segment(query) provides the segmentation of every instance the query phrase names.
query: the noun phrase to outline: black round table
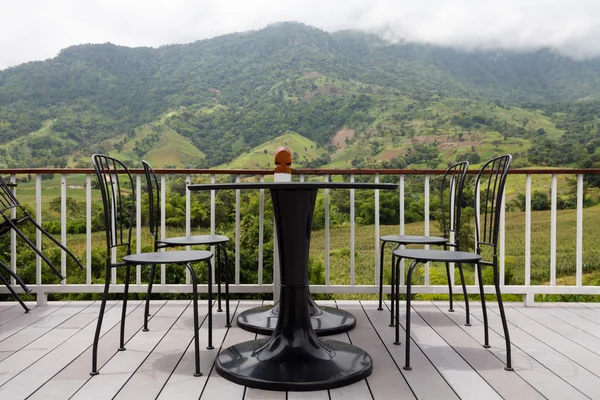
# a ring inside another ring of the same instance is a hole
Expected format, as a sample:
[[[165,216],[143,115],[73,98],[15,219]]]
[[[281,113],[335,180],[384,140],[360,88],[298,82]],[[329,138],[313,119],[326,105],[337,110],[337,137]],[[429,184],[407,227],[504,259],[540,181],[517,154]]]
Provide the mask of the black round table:
[[[270,390],[292,391],[329,389],[347,385],[368,377],[371,373],[373,366],[371,357],[364,350],[347,343],[318,337],[313,328],[310,314],[311,306],[308,285],[308,262],[312,219],[318,188],[366,189],[395,189],[398,185],[388,184],[319,182],[315,183],[294,182],[289,183],[204,184],[187,186],[189,190],[260,189],[270,189],[273,204],[279,250],[281,283],[279,310],[272,335],[268,338],[239,343],[221,351],[217,357],[215,368],[220,375],[233,382],[255,388]]]

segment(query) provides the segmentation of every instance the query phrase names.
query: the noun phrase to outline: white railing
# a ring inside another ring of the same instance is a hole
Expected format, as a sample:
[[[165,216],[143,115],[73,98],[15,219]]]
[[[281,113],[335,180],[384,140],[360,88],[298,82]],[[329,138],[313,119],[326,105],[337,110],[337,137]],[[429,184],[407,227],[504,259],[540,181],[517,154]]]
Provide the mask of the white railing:
[[[583,286],[583,226],[584,174],[600,174],[600,170],[513,170],[509,176],[509,183],[512,176],[525,175],[525,191],[524,274],[524,285],[505,285],[504,279],[505,259],[505,211],[501,217],[499,249],[499,266],[503,293],[524,295],[526,305],[532,305],[535,294],[580,294],[595,295],[600,294],[600,286]],[[92,234],[92,182],[96,179],[91,170],[14,169],[0,171],[3,175],[10,174],[10,182],[15,182],[18,174],[35,174],[35,217],[38,223],[42,223],[42,208],[43,194],[41,174],[55,173],[60,177],[61,242],[68,247],[67,224],[67,183],[69,174],[85,174],[86,262],[85,283],[74,283],[48,284],[42,282],[42,262],[38,255],[36,262],[35,283],[27,282],[40,303],[45,303],[47,293],[97,293],[103,291],[103,284],[91,284]],[[324,190],[325,285],[311,285],[311,293],[346,294],[374,294],[378,292],[380,217],[379,190],[374,191],[375,227],[373,261],[374,285],[357,284],[355,277],[356,226],[355,221],[355,190],[350,190],[349,249],[349,285],[331,285],[330,252],[329,190]],[[557,285],[557,213],[558,175],[576,175],[576,220],[575,285]],[[532,235],[532,176],[534,175],[551,175],[550,200],[550,277],[548,285],[531,285]],[[257,268],[258,278],[256,283],[240,284],[240,190],[236,190],[235,229],[234,246],[229,247],[230,259],[234,261],[234,276],[229,290],[233,293],[273,293],[278,283],[277,253],[275,242],[273,279],[274,283],[264,284],[264,234],[265,220],[265,191],[260,189],[259,231]],[[352,182],[360,175],[372,175],[376,183],[382,175],[394,175],[398,177],[399,187],[399,234],[405,234],[405,176],[410,175],[420,175],[424,177],[424,235],[430,234],[429,212],[430,194],[430,177],[445,172],[437,170],[418,171],[400,170],[297,170],[301,182],[308,176],[321,176],[326,180],[331,180],[332,176],[347,175]],[[254,175],[263,182],[269,171],[156,170],[161,176],[162,193],[160,231],[163,238],[166,233],[165,215],[166,175],[183,176],[188,184],[192,181],[192,176],[209,175],[211,183],[216,181],[216,174],[234,176],[238,183],[243,176]],[[164,264],[160,271],[160,284],[155,284],[153,291],[157,293],[191,293],[189,273],[186,273],[186,284],[172,284],[167,282]],[[431,285],[430,280],[430,267],[426,264],[424,272],[424,285],[413,285],[413,294],[447,294],[447,285]],[[141,188],[142,170],[135,170],[137,227],[135,251],[141,252]],[[216,234],[216,192],[210,191],[210,234]],[[141,267],[137,266],[134,282],[130,286],[130,292],[146,292],[146,285],[142,280]],[[13,231],[10,244],[11,268],[17,270],[16,238]],[[191,193],[186,191],[186,214],[185,234],[191,234],[190,218]],[[123,284],[116,284],[116,270],[113,268],[111,292],[123,291]],[[63,274],[67,277],[67,258],[63,253],[60,268]],[[469,293],[478,294],[478,288],[476,280],[467,288]],[[36,245],[41,248],[42,239],[39,231],[36,236]],[[493,287],[486,287],[486,292],[493,293]],[[389,286],[385,285],[383,293],[389,293]],[[206,292],[208,288],[200,286],[200,292]],[[0,288],[0,293],[7,293],[6,288]],[[461,292],[459,287],[454,287],[455,293]],[[18,186],[14,190],[18,199]],[[403,286],[404,272],[400,279]],[[94,245],[104,246],[104,242]]]

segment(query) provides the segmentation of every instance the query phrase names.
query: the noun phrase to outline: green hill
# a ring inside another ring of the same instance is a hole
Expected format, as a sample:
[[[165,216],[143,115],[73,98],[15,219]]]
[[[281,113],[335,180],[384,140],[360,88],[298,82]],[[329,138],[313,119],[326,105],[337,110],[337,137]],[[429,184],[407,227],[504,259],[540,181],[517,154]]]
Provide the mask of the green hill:
[[[516,153],[521,164],[594,166],[600,163],[600,64],[600,59],[574,60],[543,49],[525,54],[501,50],[468,52],[416,43],[390,43],[370,34],[352,31],[329,33],[298,23],[280,23],[256,31],[226,35],[183,45],[173,45],[156,48],[128,48],[111,44],[81,45],[64,49],[53,59],[21,65],[0,71],[0,166],[38,166],[89,165],[89,155],[98,152],[111,153],[134,162],[143,157],[153,159],[157,165],[200,166],[247,165],[245,153],[289,132],[295,132],[328,153],[298,155],[304,165],[359,166],[441,165],[459,157],[489,157],[500,150]],[[147,129],[158,129],[155,136]]]

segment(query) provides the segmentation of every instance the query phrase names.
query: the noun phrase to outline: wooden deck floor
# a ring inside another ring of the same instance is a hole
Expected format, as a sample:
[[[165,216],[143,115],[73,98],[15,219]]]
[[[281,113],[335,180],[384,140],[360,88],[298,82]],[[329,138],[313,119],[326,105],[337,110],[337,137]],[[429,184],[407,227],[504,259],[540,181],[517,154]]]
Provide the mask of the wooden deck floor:
[[[508,304],[507,315],[510,323],[515,373],[503,370],[504,355],[499,316],[493,306],[490,318],[492,349],[482,348],[481,308],[474,303],[472,327],[464,327],[464,310],[458,304],[454,313],[447,312],[447,304],[440,302],[415,302],[413,316],[413,371],[402,371],[404,347],[392,345],[393,330],[388,327],[389,313],[376,310],[375,301],[338,301],[336,306],[352,311],[358,319],[357,327],[350,332],[332,338],[350,342],[368,351],[374,360],[374,372],[368,379],[346,387],[328,391],[304,392],[269,392],[242,387],[224,380],[212,368],[221,342],[224,347],[256,337],[236,327],[224,328],[224,313],[215,313],[215,350],[206,350],[205,322],[201,330],[201,358],[203,377],[193,378],[192,309],[189,301],[153,301],[150,333],[141,331],[143,308],[139,301],[129,302],[126,352],[117,352],[119,330],[120,304],[112,301],[107,308],[99,355],[100,375],[90,378],[91,344],[99,306],[98,302],[52,302],[48,306],[34,308],[26,315],[16,303],[0,303],[0,399],[179,399],[390,399],[394,398],[409,399],[569,399],[600,398],[600,304],[540,304],[533,308],[525,308],[519,304]],[[238,312],[260,304],[252,301],[234,302],[231,307]],[[200,312],[207,313],[205,304]]]

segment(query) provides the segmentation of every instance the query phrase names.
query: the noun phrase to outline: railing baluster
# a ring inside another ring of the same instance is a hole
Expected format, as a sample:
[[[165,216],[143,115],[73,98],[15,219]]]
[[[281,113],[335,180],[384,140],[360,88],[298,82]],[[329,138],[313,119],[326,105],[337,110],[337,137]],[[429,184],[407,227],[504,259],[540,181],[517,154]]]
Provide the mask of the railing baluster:
[[[216,232],[216,191],[211,189],[210,194],[210,234],[215,236]],[[211,268],[213,279],[213,284],[215,281],[214,264],[211,260]],[[216,180],[215,174],[211,174],[210,179],[211,183],[214,184]],[[211,252],[215,253],[215,246],[211,246]]]
[[[263,267],[264,257],[263,253],[264,249],[264,210],[265,200],[264,189],[260,189],[259,216],[259,237],[258,260],[258,284],[262,286],[263,280]],[[264,175],[260,175],[260,182],[264,182]]]
[[[186,207],[185,211],[186,217],[185,216],[186,226],[185,225],[186,232],[186,236],[191,236],[191,193],[187,188],[191,183],[191,177],[188,173],[186,176]],[[190,274],[188,269],[186,267],[186,285],[190,285]],[[190,252],[191,246],[186,246],[186,250]]]
[[[399,191],[399,224],[400,230],[399,234],[404,236],[405,230],[405,223],[404,219],[405,215],[405,186],[404,188],[405,180],[405,176],[400,174]],[[404,260],[401,260],[400,265],[400,285],[404,286],[405,277],[404,274]],[[406,246],[401,246],[402,249]]]
[[[583,203],[584,199],[583,188],[583,174],[577,174],[577,220],[576,243],[576,286],[582,286],[582,276],[583,254]]]
[[[11,266],[12,271],[16,274],[17,270],[16,265],[17,267],[16,233],[14,229],[11,229],[10,234],[10,250],[11,254],[10,258]],[[10,212],[10,217],[15,220],[16,217],[16,208],[12,208]],[[16,176],[12,173],[9,178],[11,184],[16,184]],[[16,186],[13,186],[11,189],[13,195],[16,196]],[[11,285],[16,285],[16,280],[11,276]]]
[[[350,285],[355,286],[355,190],[350,188]],[[353,173],[350,177],[350,182],[355,183],[355,177]]]
[[[330,251],[329,247],[330,245],[329,214],[329,189],[324,189],[324,229],[325,251],[325,283],[328,287],[330,283]],[[325,175],[324,180],[325,182],[329,182],[329,175]]]
[[[300,174],[300,179],[299,177],[300,182],[304,182],[305,181],[305,177],[304,174]]]
[[[429,214],[430,214],[429,210],[430,192],[430,176],[425,174],[424,193],[424,235],[429,237],[430,231]],[[425,264],[425,275],[424,280],[425,286],[430,286],[430,264],[429,262]],[[429,245],[425,245],[424,247],[427,251],[429,249]]]
[[[506,206],[505,193],[503,193],[501,201],[500,219],[499,232],[499,277],[500,285],[504,287],[505,281],[505,208]]]
[[[60,221],[61,229],[61,244],[66,247],[67,237],[66,239],[67,232],[66,217],[67,213],[66,204],[66,187],[67,189],[66,175],[62,173],[60,177],[61,183],[60,207],[61,211]],[[67,252],[61,251],[61,273],[65,278],[67,277],[66,260]],[[66,279],[61,282],[62,285],[66,284]]]
[[[374,210],[375,214],[374,218],[375,224],[375,241],[374,245],[375,253],[375,284],[379,286],[379,274],[380,252],[380,246],[379,242],[380,240],[380,205],[380,196],[379,189],[375,189],[374,194],[375,200],[374,198],[375,203]],[[375,174],[375,183],[379,183],[379,174]]]
[[[480,210],[481,206],[480,193],[480,187],[481,183],[479,181],[475,186],[475,217],[477,222],[475,225],[474,233],[475,235],[475,244],[477,247],[477,239],[481,231],[481,226],[480,228],[481,221]],[[474,276],[474,284],[479,286],[478,272],[479,264],[474,264],[475,271]]]
[[[235,284],[238,285],[240,284],[240,208],[241,206],[240,192],[239,188],[236,192],[236,199],[235,222],[236,231],[235,238],[236,236],[235,247]],[[236,183],[240,183],[240,175],[236,175]]]
[[[36,204],[36,221],[40,226],[42,223],[42,204],[41,189],[42,191],[41,182],[41,174],[36,174],[35,190]],[[36,254],[36,285],[42,285],[41,257]],[[42,252],[42,239],[40,230],[36,230],[36,247]]]
[[[139,254],[141,253],[142,243],[142,226],[141,222],[142,218],[141,211],[141,175],[137,174],[136,177],[136,253]],[[141,285],[141,265],[136,265],[136,284]]]
[[[91,179],[91,175],[87,174],[86,177],[86,284],[91,285],[92,256],[92,235],[91,206],[92,202]]]
[[[526,186],[525,209],[525,285],[528,286],[530,285],[531,266],[531,184],[531,175],[527,173],[526,178]]]
[[[161,211],[161,239],[166,239],[166,175],[162,173],[161,178],[161,194],[160,192],[161,200],[161,205],[160,203]],[[161,264],[161,276],[160,281],[163,286],[166,282],[166,271],[165,264]],[[166,249],[162,247],[161,251],[166,251]]]
[[[550,274],[550,285],[555,287],[556,283],[556,233],[557,211],[557,175],[553,173],[552,178],[551,201],[551,235]]]

